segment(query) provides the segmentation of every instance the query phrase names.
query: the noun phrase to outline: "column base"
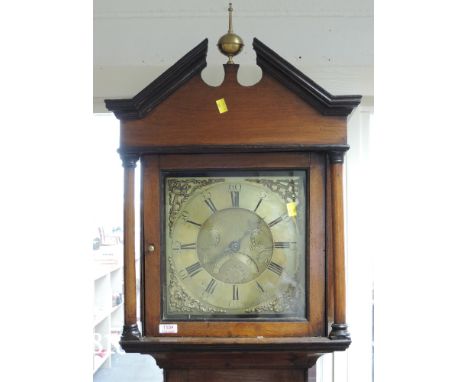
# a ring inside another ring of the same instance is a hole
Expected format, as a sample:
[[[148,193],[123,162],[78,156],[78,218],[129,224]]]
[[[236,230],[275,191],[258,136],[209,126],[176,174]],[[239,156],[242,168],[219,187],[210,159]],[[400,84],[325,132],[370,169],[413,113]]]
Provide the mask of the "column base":
[[[346,339],[350,340],[351,338],[350,334],[347,329],[348,328],[347,324],[336,324],[334,323],[331,325],[332,329],[329,335],[330,340]]]
[[[121,337],[121,340],[124,341],[140,340],[141,338],[141,334],[140,332],[137,324],[134,324],[130,325],[124,325]]]

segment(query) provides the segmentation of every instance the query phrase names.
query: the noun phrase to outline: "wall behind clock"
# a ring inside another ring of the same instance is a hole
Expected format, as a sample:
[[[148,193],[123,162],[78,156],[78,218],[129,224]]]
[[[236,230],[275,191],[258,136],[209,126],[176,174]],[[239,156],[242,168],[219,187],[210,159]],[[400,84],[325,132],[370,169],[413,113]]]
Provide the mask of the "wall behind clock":
[[[234,31],[244,39],[245,49],[235,60],[240,66],[240,83],[251,84],[260,78],[259,70],[255,65],[255,55],[251,46],[253,37],[259,38],[283,57],[332,93],[341,94],[361,94],[373,101],[373,0],[302,0],[288,1],[284,0],[256,1],[239,0],[233,2],[234,12]],[[185,0],[175,2],[143,0],[129,1],[100,0],[94,2],[94,92],[93,99],[95,112],[105,112],[103,98],[128,98],[134,95],[193,47],[205,38],[209,38],[208,65],[203,74],[204,80],[211,84],[219,84],[222,80],[222,65],[227,60],[217,51],[216,44],[219,37],[227,31],[227,11],[228,1],[210,0],[196,2]]]

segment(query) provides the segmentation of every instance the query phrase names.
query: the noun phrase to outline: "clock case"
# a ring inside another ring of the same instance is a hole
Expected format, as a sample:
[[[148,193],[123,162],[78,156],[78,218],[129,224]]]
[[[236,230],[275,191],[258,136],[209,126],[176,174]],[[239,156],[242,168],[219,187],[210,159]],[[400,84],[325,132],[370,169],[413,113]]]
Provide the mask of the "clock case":
[[[224,82],[216,88],[208,85],[201,79],[201,72],[206,65],[208,41],[203,41],[133,98],[105,101],[107,107],[120,121],[120,153],[124,169],[124,272],[125,322],[121,342],[124,351],[151,354],[165,371],[166,381],[235,379],[234,374],[245,381],[249,374],[241,371],[257,369],[256,380],[307,380],[307,371],[321,354],[346,349],[351,342],[346,322],[345,291],[342,168],[347,145],[347,117],[360,102],[361,95],[333,96],[257,39],[253,39],[253,47],[257,55],[257,64],[263,71],[261,80],[255,85],[246,87],[237,82],[238,64],[226,64]],[[193,322],[166,322],[177,325],[177,333],[159,333],[159,324],[163,324],[161,302],[161,173],[169,171],[221,169],[245,170],[272,169],[305,169],[308,175],[309,209],[306,259],[307,267],[307,320],[303,322],[218,322],[209,320]],[[140,304],[141,310],[141,330],[137,323],[135,252],[134,169],[139,159],[142,171],[141,219],[142,223]],[[221,114],[215,102],[225,99],[228,111]]]

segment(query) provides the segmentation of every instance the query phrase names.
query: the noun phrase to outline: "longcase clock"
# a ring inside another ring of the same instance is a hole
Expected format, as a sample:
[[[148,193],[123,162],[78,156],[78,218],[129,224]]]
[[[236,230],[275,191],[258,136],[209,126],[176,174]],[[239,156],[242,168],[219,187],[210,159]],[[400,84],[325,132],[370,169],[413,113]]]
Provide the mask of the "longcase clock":
[[[263,79],[248,88],[237,82],[238,64],[226,63],[224,83],[217,87],[208,86],[199,75],[206,64],[208,41],[204,40],[132,99],[107,100],[106,105],[121,122],[120,153],[124,168],[124,246],[125,322],[121,342],[124,351],[151,354],[164,371],[165,381],[306,381],[309,369],[321,354],[347,349],[351,342],[346,323],[343,229],[342,167],[344,154],[348,150],[346,129],[347,117],[360,102],[360,96],[333,96],[283,59],[259,40],[254,38],[253,45]],[[134,169],[137,161],[141,161],[142,177],[142,240],[141,329],[137,326],[134,229]]]

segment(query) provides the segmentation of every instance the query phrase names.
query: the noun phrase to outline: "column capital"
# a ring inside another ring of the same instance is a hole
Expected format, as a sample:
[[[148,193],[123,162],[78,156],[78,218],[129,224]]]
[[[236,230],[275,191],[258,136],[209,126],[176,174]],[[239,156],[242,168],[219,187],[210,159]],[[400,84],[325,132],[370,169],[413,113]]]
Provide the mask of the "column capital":
[[[334,323],[331,325],[332,329],[328,337],[332,340],[347,339],[351,339],[347,324],[340,324]]]
[[[139,155],[138,154],[120,153],[120,155],[122,162],[122,166],[125,168],[135,168],[137,163],[139,159]]]
[[[344,158],[345,152],[340,150],[330,150],[332,151],[328,151],[328,155],[330,164],[343,164],[344,162]]]

